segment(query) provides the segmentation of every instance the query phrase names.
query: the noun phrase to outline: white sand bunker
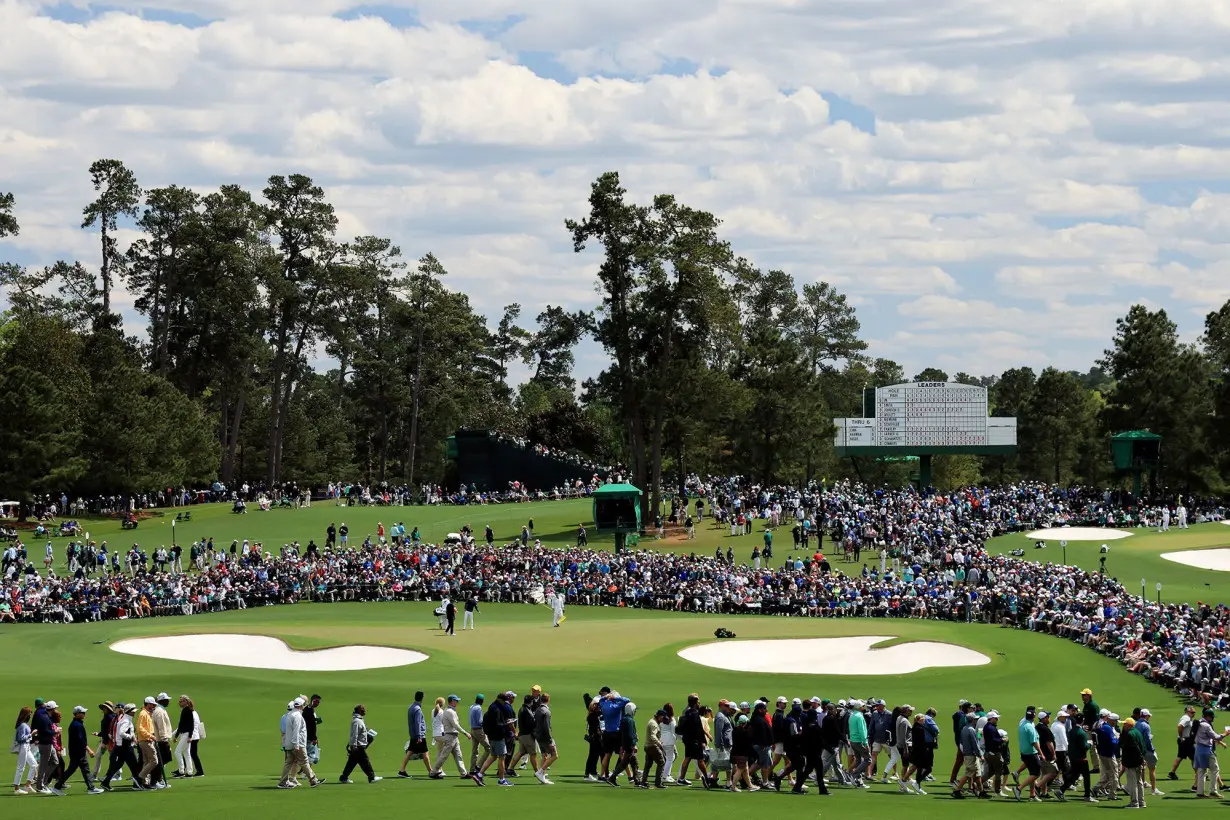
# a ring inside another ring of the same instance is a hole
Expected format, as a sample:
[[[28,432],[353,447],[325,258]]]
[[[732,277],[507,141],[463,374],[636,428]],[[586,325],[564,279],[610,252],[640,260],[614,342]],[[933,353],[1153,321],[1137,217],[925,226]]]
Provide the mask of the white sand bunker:
[[[1195,550],[1167,553],[1160,555],[1163,559],[1195,568],[1220,571],[1230,571],[1230,548],[1220,548],[1218,549]]]
[[[831,638],[720,641],[685,648],[677,654],[686,660],[706,666],[733,671],[784,674],[873,675],[895,675],[911,673],[931,667],[979,666],[990,663],[990,658],[978,652],[956,645],[932,642],[914,642],[878,649],[871,647],[893,638],[878,636],[859,636],[855,637]]]
[[[308,651],[293,650],[281,640],[271,637],[235,634],[198,634],[121,640],[111,645],[112,650],[127,654],[171,660],[239,667],[293,671],[348,671],[405,666],[425,661],[428,656],[422,653],[404,649],[370,646],[350,646]]]
[[[1033,539],[1048,540],[1089,541],[1104,541],[1121,539],[1132,536],[1131,532],[1121,530],[1091,527],[1060,527],[1038,530],[1027,533],[1026,537]]]

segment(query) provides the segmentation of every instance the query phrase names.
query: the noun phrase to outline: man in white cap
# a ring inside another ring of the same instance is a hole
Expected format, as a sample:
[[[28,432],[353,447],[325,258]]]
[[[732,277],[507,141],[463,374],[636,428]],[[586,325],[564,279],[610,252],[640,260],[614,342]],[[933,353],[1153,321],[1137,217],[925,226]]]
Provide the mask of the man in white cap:
[[[280,780],[277,787],[281,789],[292,789],[299,785],[297,778],[300,772],[306,774],[313,789],[324,781],[316,777],[307,758],[307,732],[302,710],[306,703],[302,698],[296,698],[292,703],[292,709],[287,715],[286,726],[283,736],[283,748],[287,751]]]
[[[151,716],[154,722],[156,741],[156,746],[159,758],[158,779],[166,786],[165,766],[173,760],[170,742],[173,736],[173,730],[172,723],[166,707],[170,704],[169,693],[161,692],[155,698],[157,704]]]
[[[1158,760],[1158,755],[1154,743],[1151,727],[1151,711],[1146,708],[1141,708],[1135,726],[1136,730],[1140,733],[1145,746],[1145,763],[1148,774],[1149,787],[1154,796],[1164,796],[1164,793],[1157,788],[1156,777],[1156,771]]]
[[[142,710],[137,714],[135,722],[135,733],[141,759],[142,766],[137,779],[142,788],[161,789],[167,788],[166,784],[162,783],[157,776],[159,765],[156,735],[153,716],[157,703],[154,697],[150,696],[145,698]]]

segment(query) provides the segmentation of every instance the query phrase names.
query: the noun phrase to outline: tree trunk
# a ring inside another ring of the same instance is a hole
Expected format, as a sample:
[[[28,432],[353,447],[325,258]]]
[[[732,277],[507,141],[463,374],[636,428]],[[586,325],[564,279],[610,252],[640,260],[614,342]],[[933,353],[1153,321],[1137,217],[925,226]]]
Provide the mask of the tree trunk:
[[[420,389],[422,370],[423,346],[425,325],[420,321],[417,345],[415,373],[412,394],[412,406],[407,475],[411,493],[415,493],[414,484],[418,428],[418,421],[420,402]]]
[[[102,312],[104,319],[110,314],[110,307],[111,276],[110,261],[111,256],[107,226],[110,214],[103,212],[100,216],[102,247],[102,257],[100,269],[102,285],[101,293],[102,301]]]
[[[290,322],[289,317],[284,317],[279,325],[275,347],[275,353],[271,368],[270,395],[270,423],[267,442],[267,468],[266,481],[269,486],[273,485],[277,477],[277,452],[280,434],[283,371],[286,366],[286,348]]]
[[[241,433],[241,427],[246,401],[246,390],[241,390],[235,402],[235,408],[229,422],[223,421],[227,429],[227,436],[224,442],[223,471],[222,483],[229,487],[236,464],[236,455],[239,445]]]

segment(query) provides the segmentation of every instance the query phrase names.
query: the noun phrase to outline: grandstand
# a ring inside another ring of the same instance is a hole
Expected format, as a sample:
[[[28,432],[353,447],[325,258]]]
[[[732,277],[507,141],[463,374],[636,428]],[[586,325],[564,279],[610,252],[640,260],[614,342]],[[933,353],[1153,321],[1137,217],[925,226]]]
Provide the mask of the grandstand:
[[[581,458],[545,450],[494,430],[462,430],[458,431],[448,439],[448,456],[455,462],[457,480],[468,487],[475,487],[480,491],[505,491],[511,482],[520,482],[528,490],[547,490],[580,480],[588,480],[596,473],[601,479],[606,476],[608,469]]]

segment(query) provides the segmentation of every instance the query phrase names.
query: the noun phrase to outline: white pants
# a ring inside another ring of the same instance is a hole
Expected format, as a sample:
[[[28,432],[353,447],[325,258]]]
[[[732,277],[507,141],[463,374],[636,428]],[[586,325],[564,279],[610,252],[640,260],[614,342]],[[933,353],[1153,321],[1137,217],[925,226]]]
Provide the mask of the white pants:
[[[553,625],[558,626],[563,615],[564,614],[562,609],[553,609]]]
[[[463,611],[463,630],[468,628],[470,629],[474,629],[474,613],[470,611]]]
[[[675,743],[663,744],[663,749],[665,762],[663,767],[664,769],[664,778],[673,778],[673,770],[677,752]]]
[[[19,751],[16,757],[16,770],[14,778],[14,786],[18,786],[27,781],[33,781],[37,772],[37,761],[31,745],[27,743],[19,747]]]
[[[191,756],[190,736],[187,734],[181,734],[176,744],[174,751],[174,759],[180,774],[186,776],[193,776],[195,773],[194,766]]]
[[[888,779],[891,773],[898,764],[901,763],[902,758],[896,745],[889,747],[889,760],[882,773],[882,779]],[[904,775],[905,766],[902,766],[898,776]]]

